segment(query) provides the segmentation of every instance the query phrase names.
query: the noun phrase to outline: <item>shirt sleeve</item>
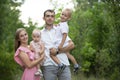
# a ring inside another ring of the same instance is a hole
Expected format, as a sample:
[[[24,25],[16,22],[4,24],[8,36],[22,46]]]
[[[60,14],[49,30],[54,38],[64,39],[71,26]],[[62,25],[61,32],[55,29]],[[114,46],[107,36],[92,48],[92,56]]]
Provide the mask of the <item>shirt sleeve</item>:
[[[67,33],[68,35],[69,28],[68,30],[68,25],[65,23],[64,23],[60,25],[61,29],[62,34],[63,33]]]

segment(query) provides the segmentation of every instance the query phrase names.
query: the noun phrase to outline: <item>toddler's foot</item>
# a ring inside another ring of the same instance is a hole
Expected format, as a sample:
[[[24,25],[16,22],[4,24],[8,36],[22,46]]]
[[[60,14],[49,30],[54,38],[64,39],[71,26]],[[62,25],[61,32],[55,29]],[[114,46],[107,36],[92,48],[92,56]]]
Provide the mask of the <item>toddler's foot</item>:
[[[74,73],[75,73],[79,72],[77,71],[82,67],[77,64],[75,65],[74,66],[74,71],[73,69]]]
[[[38,70],[35,74],[35,76],[38,76],[43,77],[43,75],[41,70]]]
[[[58,67],[58,75],[60,75],[63,71],[65,69],[66,65],[62,64],[62,65]]]

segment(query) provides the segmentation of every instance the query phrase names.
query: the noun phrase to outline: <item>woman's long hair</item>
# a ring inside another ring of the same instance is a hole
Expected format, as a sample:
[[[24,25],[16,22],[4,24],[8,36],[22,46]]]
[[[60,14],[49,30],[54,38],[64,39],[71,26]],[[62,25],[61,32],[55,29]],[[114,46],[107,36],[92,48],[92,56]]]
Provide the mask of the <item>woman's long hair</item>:
[[[19,35],[21,31],[27,31],[23,28],[19,28],[16,30],[15,39],[15,52],[20,45],[21,44],[19,40]]]

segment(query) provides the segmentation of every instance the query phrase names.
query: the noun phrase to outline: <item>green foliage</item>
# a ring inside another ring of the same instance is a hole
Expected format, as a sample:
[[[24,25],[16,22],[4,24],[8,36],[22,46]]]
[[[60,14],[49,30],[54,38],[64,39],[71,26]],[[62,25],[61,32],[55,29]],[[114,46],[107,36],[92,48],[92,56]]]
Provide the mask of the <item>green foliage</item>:
[[[1,54],[0,57],[0,70],[1,68],[0,73],[1,75],[0,76],[1,80],[13,80],[13,76],[11,75],[15,74],[16,70],[17,72],[16,68],[17,66],[13,58],[14,53],[13,55],[13,53],[8,53],[4,51],[1,51],[0,54]],[[6,76],[8,77],[5,77]]]
[[[37,23],[33,23],[31,19],[28,20],[28,25],[26,26],[25,27],[28,33],[29,39],[28,43],[29,42],[32,40],[32,31],[39,26],[37,26]]]
[[[59,10],[58,8],[56,15],[55,16],[55,20],[54,24],[58,24],[60,21],[60,17],[62,10],[62,8],[60,8]]]
[[[1,0],[0,3],[0,13],[1,11],[0,20],[0,34],[1,32],[0,37],[1,35],[0,40],[1,40],[0,45],[0,69],[1,69],[0,72],[1,75],[0,76],[1,80],[13,80],[13,76],[15,73],[18,67],[17,66],[13,58],[14,48],[14,37],[16,29],[20,27],[24,27],[23,26],[22,20],[21,22],[19,19],[20,14],[19,16],[20,11],[16,8],[18,7],[22,4],[21,3],[17,3],[12,0]]]
[[[4,0],[0,1],[0,10],[1,14],[0,19],[0,29],[1,27],[0,31],[1,35],[0,33],[1,38],[0,36],[1,43],[0,44],[1,45],[3,46],[0,46],[0,49],[4,48],[3,47],[7,49],[4,51],[12,52],[13,48],[14,36],[16,29],[20,27],[23,27],[23,23],[19,20],[19,15],[20,11],[16,8],[21,5],[19,4],[21,3],[15,3],[11,0],[7,0],[3,1]]]
[[[100,76],[99,75],[103,76],[107,76],[109,75],[105,73],[110,71],[110,68],[112,61],[111,57],[108,50],[106,49],[102,49],[100,52],[96,53],[95,62],[95,64],[96,68],[95,66],[96,74],[99,78]]]
[[[111,76],[110,75],[110,80],[120,80],[119,73],[120,75],[120,70],[117,66],[115,69],[114,67],[114,70]]]
[[[114,28],[114,19],[112,15],[110,14],[112,14],[109,9],[108,11],[110,5],[105,5],[107,4],[103,2],[95,3],[93,2],[89,4],[86,4],[86,2],[80,3],[78,1],[78,4],[76,10],[73,15],[72,19],[69,24],[70,26],[71,33],[70,34],[72,38],[76,45],[76,47],[74,51],[71,53],[75,55],[75,56],[78,61],[82,61],[80,62],[82,65],[82,71],[87,72],[93,73],[95,75],[99,77],[102,76],[109,76],[110,74],[111,73],[107,73],[111,68],[113,66],[111,66],[115,59],[113,58],[117,58],[118,61],[120,58],[118,58],[114,56],[110,53],[114,53],[115,47],[115,45],[119,45],[120,44],[115,44],[119,41],[115,42],[117,37],[116,34],[118,35],[118,34]],[[117,30],[118,31],[119,31],[118,27]],[[89,6],[90,6],[92,7],[88,7]],[[81,1],[83,0],[79,0]],[[91,5],[92,3],[92,6]]]
[[[82,67],[81,71],[87,73],[89,74],[87,75],[91,75],[91,73],[102,80],[106,80],[99,78],[102,76],[109,77],[109,80],[119,80],[120,70],[120,36],[119,38],[120,32],[120,8],[120,4],[119,0],[100,0],[104,2],[96,2],[99,0],[92,0],[94,1],[86,0],[75,0],[77,1],[77,5],[75,7],[75,11],[72,16],[71,20],[69,21],[70,31],[69,35],[75,44],[75,48],[71,53],[77,60],[78,62]],[[0,45],[0,70],[0,76],[1,80],[14,80],[13,78],[20,76],[18,75],[20,74],[13,76],[15,74],[19,71],[21,74],[21,71],[19,67],[15,62],[13,59],[14,47],[14,36],[16,29],[20,27],[24,27],[24,24],[19,20],[20,12],[17,8],[21,5],[21,3],[17,3],[13,0],[4,0],[0,1],[0,13],[1,11],[0,20],[0,38],[1,42]],[[31,34],[34,28],[38,28],[36,27],[37,23],[33,24],[31,20],[29,18],[29,22],[28,26],[25,26],[29,35],[29,41],[33,40],[32,39]],[[57,9],[56,19],[55,24],[59,24],[59,20],[60,14],[63,8],[63,6],[59,9]],[[54,6],[56,10],[58,4]],[[96,80],[95,78],[91,78],[91,80]]]
[[[91,59],[92,61],[92,57],[95,58],[93,57],[96,51],[94,51],[96,50],[92,48],[91,43],[85,43],[85,44],[81,51],[81,55],[86,59]]]

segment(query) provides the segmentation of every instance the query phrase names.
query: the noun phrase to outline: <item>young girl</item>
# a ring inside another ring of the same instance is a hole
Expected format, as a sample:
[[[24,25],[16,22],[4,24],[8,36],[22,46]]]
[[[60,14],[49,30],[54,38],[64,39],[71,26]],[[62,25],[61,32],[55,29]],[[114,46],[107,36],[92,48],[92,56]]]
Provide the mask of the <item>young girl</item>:
[[[36,29],[34,29],[32,33],[32,39],[33,39],[30,43],[30,48],[35,54],[35,59],[38,59],[43,53],[44,55],[44,45],[41,40],[41,34],[40,30]],[[43,63],[37,65],[37,67],[38,69],[36,73],[35,74],[36,76],[39,75],[42,77],[43,76],[42,72],[40,68],[40,65]]]
[[[44,54],[39,57],[39,58],[35,60],[34,57],[34,53],[29,49],[28,40],[28,35],[25,29],[24,28],[21,28],[17,29],[15,36],[15,52],[14,59],[23,69],[24,67],[24,73],[23,71],[22,79],[20,80],[40,80],[40,77],[39,76],[35,76],[34,74],[37,70],[37,66],[36,68],[37,64],[38,64],[43,60],[44,56]]]

